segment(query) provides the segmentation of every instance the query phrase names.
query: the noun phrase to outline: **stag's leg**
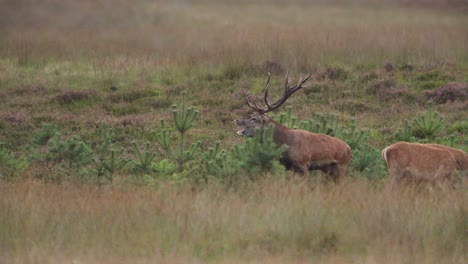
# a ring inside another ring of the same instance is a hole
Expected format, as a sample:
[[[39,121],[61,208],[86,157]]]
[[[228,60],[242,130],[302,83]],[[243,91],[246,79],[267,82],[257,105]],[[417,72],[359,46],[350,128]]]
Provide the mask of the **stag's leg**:
[[[339,165],[335,163],[322,167],[321,169],[322,173],[326,174],[329,178],[330,180],[330,178],[336,183],[338,183],[340,179],[340,174]]]
[[[306,165],[300,164],[292,164],[292,168],[294,172],[300,174],[300,176],[308,176],[308,167]]]
[[[329,168],[329,174],[335,183],[338,183],[342,181],[346,176],[346,174],[349,163],[344,164],[340,164],[336,163],[337,164],[330,165]]]
[[[339,183],[345,176],[345,173],[346,171],[341,165],[337,164],[336,164],[331,166],[332,169],[331,170],[330,175],[335,183]]]
[[[347,163],[342,164],[338,164],[338,166],[339,180],[340,180],[344,179],[346,176],[350,161],[349,159],[348,161],[345,162]]]
[[[289,159],[285,158],[280,158],[280,163],[284,166],[286,170],[290,170],[293,169],[293,165],[291,161]]]

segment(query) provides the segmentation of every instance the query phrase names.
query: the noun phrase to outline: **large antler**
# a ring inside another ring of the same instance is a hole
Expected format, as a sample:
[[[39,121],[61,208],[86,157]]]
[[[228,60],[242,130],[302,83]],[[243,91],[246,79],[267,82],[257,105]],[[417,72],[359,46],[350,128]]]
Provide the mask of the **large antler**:
[[[270,78],[271,76],[269,72],[267,82],[265,87],[264,100],[264,105],[260,105],[257,101],[253,102],[247,97],[247,102],[248,106],[255,110],[260,114],[264,114],[274,110],[278,108],[293,94],[302,88],[304,88],[303,84],[312,76],[310,75],[303,79],[301,76],[297,84],[297,85],[290,87],[290,80],[288,74],[286,76],[283,95],[276,102],[272,103],[268,98]]]

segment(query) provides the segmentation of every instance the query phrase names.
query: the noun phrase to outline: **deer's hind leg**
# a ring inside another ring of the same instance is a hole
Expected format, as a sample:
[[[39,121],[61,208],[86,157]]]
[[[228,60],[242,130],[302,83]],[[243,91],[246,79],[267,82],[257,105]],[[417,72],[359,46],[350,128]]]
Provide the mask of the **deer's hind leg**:
[[[323,173],[328,175],[335,183],[339,183],[344,176],[344,174],[345,170],[338,164],[336,163],[332,163],[334,164],[331,164],[322,168],[321,170]]]
[[[445,191],[446,189],[454,186],[453,176],[452,175],[453,167],[455,165],[451,164],[450,165],[450,161],[446,162],[443,162],[442,164],[436,172],[433,179],[431,181],[432,185],[436,185],[440,188]]]

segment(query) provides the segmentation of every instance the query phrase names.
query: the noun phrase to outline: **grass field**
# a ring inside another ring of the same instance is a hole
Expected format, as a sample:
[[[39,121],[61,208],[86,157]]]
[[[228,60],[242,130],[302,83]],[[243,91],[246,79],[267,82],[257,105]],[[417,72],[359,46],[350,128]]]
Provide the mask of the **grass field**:
[[[349,181],[339,187],[318,185],[312,188],[299,182],[285,182],[277,180],[253,183],[233,193],[215,185],[194,190],[188,186],[179,188],[164,185],[157,189],[144,187],[124,189],[81,187],[73,185],[52,185],[34,182],[7,185],[1,184],[1,213],[0,232],[2,251],[0,257],[8,263],[46,262],[51,263],[75,262],[80,263],[126,263],[130,262],[153,263],[401,263],[463,263],[466,259],[466,230],[467,226],[466,189],[458,189],[450,193],[405,191],[389,191],[366,181],[358,180]]]
[[[463,263],[467,262],[468,240],[466,176],[450,191],[424,188],[393,190],[386,189],[386,171],[379,151],[409,133],[411,140],[449,144],[468,152],[468,33],[467,5],[464,1],[450,0],[270,1],[154,1],[138,0],[60,1],[4,0],[0,9],[0,200],[0,263],[399,263]],[[259,177],[223,171],[236,179],[236,186],[227,186],[222,175],[210,175],[197,164],[205,161],[201,158],[187,163],[184,172],[175,172],[170,156],[162,154],[156,142],[161,117],[171,126],[172,104],[180,105],[182,99],[201,113],[186,136],[187,144],[199,141],[202,158],[217,142],[225,152],[245,143],[232,120],[252,113],[243,100],[248,93],[262,95],[268,71],[272,73],[272,95],[277,97],[287,72],[293,79],[311,72],[310,86],[291,97],[278,116],[290,107],[298,121],[324,117],[339,135],[352,137],[352,125],[365,135],[353,154],[353,163],[343,184],[336,186],[319,182],[320,174],[313,172],[308,180],[297,179],[280,169],[259,173]],[[157,154],[150,170],[143,173],[134,165],[117,170],[107,181],[96,180],[96,168],[60,148],[64,144],[81,143],[94,159],[105,156],[106,146],[119,147],[124,158],[136,159],[133,144],[143,147],[147,140],[151,151]],[[405,125],[427,112],[437,114],[441,129],[426,138],[414,126],[405,132]],[[103,137],[103,123],[114,130],[107,146]],[[440,92],[455,91],[454,100],[445,102]],[[54,145],[36,143],[49,136],[58,138]],[[58,130],[45,133],[45,124]],[[205,180],[194,184],[193,178]]]

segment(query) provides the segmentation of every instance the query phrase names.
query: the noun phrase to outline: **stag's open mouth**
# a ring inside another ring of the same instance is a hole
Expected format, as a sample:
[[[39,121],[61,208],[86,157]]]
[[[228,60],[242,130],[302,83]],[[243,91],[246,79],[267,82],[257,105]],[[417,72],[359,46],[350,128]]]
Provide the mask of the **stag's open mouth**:
[[[245,129],[244,129],[237,131],[237,134],[240,135],[244,135]]]

